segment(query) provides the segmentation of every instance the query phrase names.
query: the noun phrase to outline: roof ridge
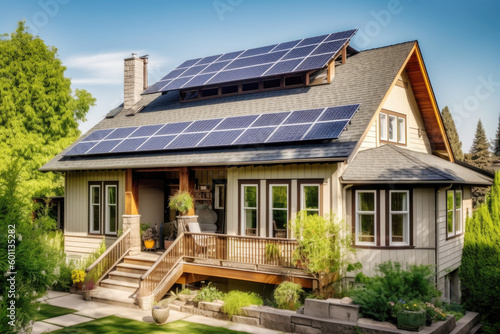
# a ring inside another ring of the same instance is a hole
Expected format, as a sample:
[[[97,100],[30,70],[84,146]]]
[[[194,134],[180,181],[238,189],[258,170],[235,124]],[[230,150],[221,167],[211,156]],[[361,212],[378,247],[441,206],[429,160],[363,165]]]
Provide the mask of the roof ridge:
[[[426,163],[416,157],[412,156],[409,152],[416,153],[421,153],[397,147],[396,145],[391,144],[387,144],[388,146],[403,155],[410,160],[419,165],[426,168],[430,171],[437,175],[448,178],[452,177],[452,176],[438,169],[433,166]]]
[[[418,43],[418,40],[410,40],[408,41],[397,43],[392,44],[378,47],[371,48],[363,50],[359,50],[360,53],[363,52],[369,51],[382,49],[390,47],[412,43]]]

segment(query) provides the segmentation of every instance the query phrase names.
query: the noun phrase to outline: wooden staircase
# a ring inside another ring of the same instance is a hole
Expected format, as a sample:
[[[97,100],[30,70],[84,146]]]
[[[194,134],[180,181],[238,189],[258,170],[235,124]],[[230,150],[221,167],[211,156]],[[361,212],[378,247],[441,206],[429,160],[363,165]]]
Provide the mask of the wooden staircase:
[[[96,292],[92,297],[94,300],[109,303],[115,305],[137,308],[135,299],[136,293],[139,287],[140,277],[146,273],[160,256],[160,254],[156,253],[142,252],[141,254],[133,256],[126,256],[102,279]]]

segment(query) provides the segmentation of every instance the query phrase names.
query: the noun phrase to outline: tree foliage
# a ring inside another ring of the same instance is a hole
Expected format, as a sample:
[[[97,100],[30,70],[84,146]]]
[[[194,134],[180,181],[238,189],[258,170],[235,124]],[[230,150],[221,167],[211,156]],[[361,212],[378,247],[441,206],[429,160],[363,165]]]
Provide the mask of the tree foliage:
[[[291,225],[293,233],[297,240],[298,246],[294,254],[294,260],[299,261],[301,265],[305,266],[308,272],[318,279],[320,296],[326,298],[339,294],[339,284],[347,272],[361,268],[361,264],[354,261],[351,234],[344,228],[342,222],[338,221],[334,215],[327,215],[323,216],[315,215],[308,215],[306,211],[300,211],[297,215],[296,219],[292,221]]]
[[[481,120],[479,120],[477,126],[473,144],[470,151],[470,161],[467,161],[475,166],[483,169],[491,165],[491,160],[490,145],[483,126]]]
[[[496,157],[500,157],[500,114],[499,116],[499,121],[498,126],[494,143],[494,154]]]
[[[497,300],[500,295],[500,173],[496,173],[492,187],[485,203],[474,212],[473,217],[467,220],[466,224],[462,257],[462,263],[459,270],[459,277],[461,282],[462,298],[465,309],[481,313],[485,322],[489,324],[492,333],[500,331],[500,322],[498,318],[500,311],[500,305]]]
[[[452,116],[447,106],[445,106],[441,113],[443,122],[448,138],[450,142],[451,148],[456,160],[464,161],[464,154],[462,150],[462,142],[460,141],[458,133]]]
[[[42,297],[46,292],[57,280],[62,250],[59,245],[53,243],[53,239],[47,234],[55,227],[55,222],[47,217],[43,217],[33,222],[30,211],[21,199],[24,195],[19,188],[19,178],[24,167],[17,160],[7,167],[0,180],[0,268],[3,278],[0,282],[0,326],[6,333],[13,332],[19,332],[28,326],[34,317],[35,310],[38,306],[37,299]],[[16,274],[8,274],[13,271]],[[13,303],[15,308],[11,308]]]
[[[55,195],[62,194],[62,177],[52,173],[41,173],[36,170],[74,141],[79,136],[78,121],[84,121],[89,108],[96,101],[85,89],[72,91],[70,79],[64,76],[65,68],[57,55],[57,49],[46,45],[43,40],[30,34],[24,22],[20,22],[14,34],[0,36],[0,171],[5,171],[5,167],[15,158],[24,166],[20,176],[20,188],[25,194],[25,201],[30,200],[32,196]]]

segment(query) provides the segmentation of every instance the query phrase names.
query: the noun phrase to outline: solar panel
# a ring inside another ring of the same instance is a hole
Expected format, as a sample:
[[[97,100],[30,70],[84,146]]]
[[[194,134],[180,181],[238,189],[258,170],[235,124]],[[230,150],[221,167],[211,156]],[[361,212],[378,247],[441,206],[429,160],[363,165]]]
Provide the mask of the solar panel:
[[[294,142],[313,140],[335,139],[339,137],[358,109],[360,105],[341,106],[272,113],[222,118],[142,126],[137,128],[133,127],[99,130],[93,132],[67,152],[66,156],[140,152],[187,149],[206,147],[238,146]]]
[[[332,60],[349,41],[357,30],[349,30],[341,32],[272,45],[207,57],[188,60],[184,62],[165,76],[158,82],[146,89],[142,94],[147,94],[215,84],[226,83],[283,74],[299,73],[323,68],[328,62]],[[287,59],[291,62],[282,62]]]

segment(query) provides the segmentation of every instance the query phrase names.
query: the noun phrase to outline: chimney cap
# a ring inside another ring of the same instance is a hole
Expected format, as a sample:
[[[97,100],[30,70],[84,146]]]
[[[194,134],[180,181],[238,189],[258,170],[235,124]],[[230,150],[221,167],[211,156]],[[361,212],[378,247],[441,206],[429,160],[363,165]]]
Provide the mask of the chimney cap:
[[[132,57],[135,58],[137,57],[137,53],[131,53]]]
[[[149,55],[144,55],[142,56],[138,57],[141,59],[148,59]]]

